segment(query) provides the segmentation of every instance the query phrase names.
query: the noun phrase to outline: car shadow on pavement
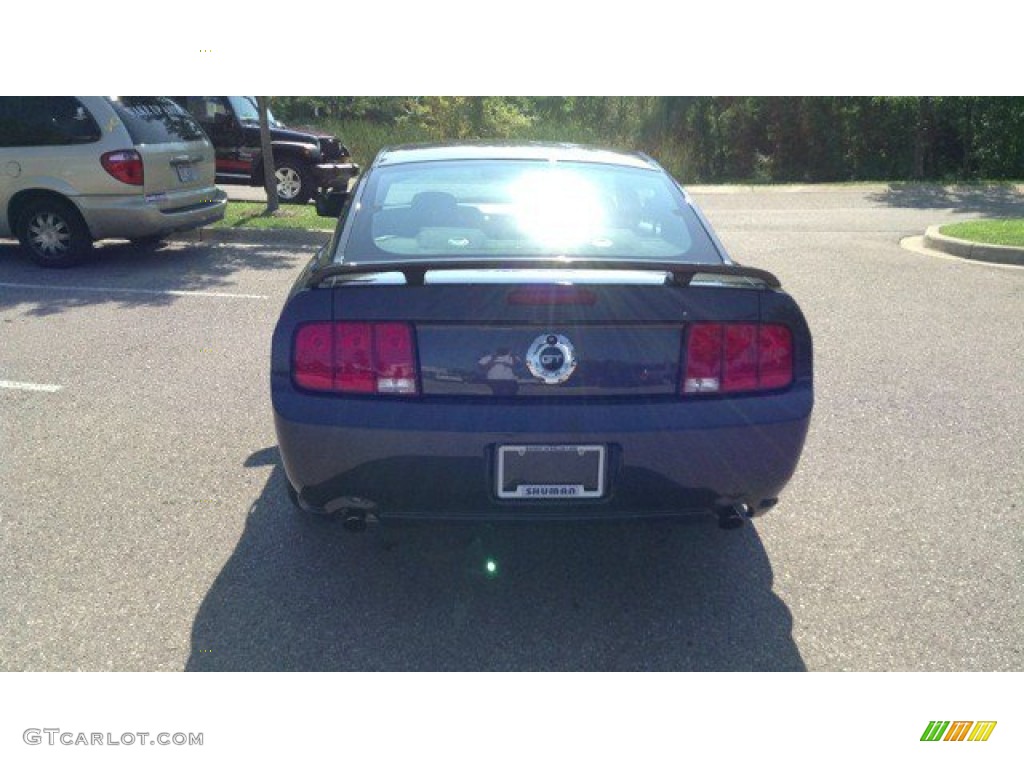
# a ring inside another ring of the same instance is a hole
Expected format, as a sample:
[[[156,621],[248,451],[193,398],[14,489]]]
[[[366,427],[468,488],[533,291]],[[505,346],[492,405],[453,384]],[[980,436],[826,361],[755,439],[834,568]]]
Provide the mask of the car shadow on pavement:
[[[366,534],[349,534],[338,524],[317,524],[294,510],[286,498],[283,471],[275,446],[251,455],[245,465],[273,467],[261,496],[251,506],[242,538],[202,602],[194,622],[188,670],[805,670],[805,665],[791,636],[792,614],[772,590],[772,570],[755,528],[721,532],[710,518],[686,522],[521,525],[415,524],[372,526]],[[487,574],[486,561],[494,562],[497,573]]]
[[[66,269],[45,269],[34,264],[15,241],[0,241],[0,309],[15,308],[30,316],[47,316],[82,307],[102,305],[125,308],[171,305],[183,297],[172,292],[245,292],[237,285],[238,273],[245,271],[279,271],[287,275],[314,255],[316,248],[309,246],[224,245],[178,241],[168,242],[153,246],[142,246],[120,241],[107,241],[97,244],[92,255],[79,265]]]
[[[951,210],[956,213],[978,213],[990,216],[1019,216],[1024,204],[1024,196],[1012,185],[965,185],[947,186],[936,184],[912,183],[891,183],[885,191],[868,193],[867,198],[874,202],[897,208]]]

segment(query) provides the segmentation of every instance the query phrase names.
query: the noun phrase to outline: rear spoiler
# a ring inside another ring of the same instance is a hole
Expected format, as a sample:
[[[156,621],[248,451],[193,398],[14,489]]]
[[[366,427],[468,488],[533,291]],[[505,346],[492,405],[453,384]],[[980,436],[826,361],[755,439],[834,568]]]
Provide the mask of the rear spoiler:
[[[596,260],[565,258],[518,258],[514,259],[442,259],[426,261],[350,262],[329,265],[313,272],[308,278],[307,285],[313,288],[331,279],[342,280],[370,274],[401,273],[409,286],[424,286],[427,272],[462,270],[517,270],[540,269],[582,270],[622,270],[664,272],[672,277],[667,283],[685,288],[699,276],[723,276],[722,282],[750,287],[781,288],[780,280],[768,271],[736,264],[692,264],[673,262],[657,262],[637,260]]]

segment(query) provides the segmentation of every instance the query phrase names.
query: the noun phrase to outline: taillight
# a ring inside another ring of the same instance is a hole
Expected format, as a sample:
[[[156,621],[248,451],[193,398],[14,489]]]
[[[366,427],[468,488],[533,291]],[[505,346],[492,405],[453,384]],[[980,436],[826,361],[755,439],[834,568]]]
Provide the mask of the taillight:
[[[746,324],[731,324],[725,326],[725,341],[723,371],[723,390],[728,392],[753,390],[758,388],[757,370],[758,366],[757,326]]]
[[[416,390],[416,368],[411,329],[406,323],[382,323],[374,326],[374,339],[376,388],[378,393],[414,394]]]
[[[759,328],[758,349],[758,374],[759,386],[764,389],[785,387],[791,383],[793,376],[793,349],[791,332],[787,327],[779,325],[764,325]]]
[[[723,336],[722,326],[717,324],[699,324],[691,327],[687,347],[686,371],[684,381],[684,393],[717,392],[721,390],[721,380]]]
[[[297,386],[309,390],[345,393],[410,395],[417,393],[417,370],[414,338],[411,326],[405,323],[381,323],[338,322],[305,324],[296,332],[292,358],[293,377]]]
[[[315,390],[327,390],[332,388],[334,375],[333,356],[333,340],[332,325],[328,323],[313,323],[301,327],[296,334],[293,352],[293,371],[296,384],[303,388]]]
[[[356,393],[372,393],[376,391],[373,358],[372,326],[367,323],[338,323],[334,325],[335,331],[335,380],[333,388],[338,391]]]
[[[120,150],[103,154],[100,159],[103,168],[116,179],[129,185],[140,186],[144,184],[144,171],[142,158],[136,150]]]
[[[776,389],[788,386],[793,379],[793,362],[792,335],[788,327],[782,325],[728,324],[703,324],[691,325],[688,336],[683,384],[683,394],[728,393]]]

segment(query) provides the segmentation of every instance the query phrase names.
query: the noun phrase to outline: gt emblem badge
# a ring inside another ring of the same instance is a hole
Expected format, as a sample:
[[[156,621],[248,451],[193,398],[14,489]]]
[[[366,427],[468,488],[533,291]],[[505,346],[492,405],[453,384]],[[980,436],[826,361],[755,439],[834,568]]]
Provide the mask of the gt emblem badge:
[[[547,384],[558,384],[567,380],[573,373],[577,366],[575,351],[571,343],[565,336],[548,333],[540,336],[535,339],[529,348],[526,355],[526,363],[529,370],[534,376]]]

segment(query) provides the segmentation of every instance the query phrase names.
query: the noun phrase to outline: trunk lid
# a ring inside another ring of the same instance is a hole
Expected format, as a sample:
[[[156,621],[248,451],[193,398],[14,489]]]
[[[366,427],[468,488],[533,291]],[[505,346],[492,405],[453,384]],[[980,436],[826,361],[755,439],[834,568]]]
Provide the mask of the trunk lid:
[[[144,191],[147,196],[167,197],[167,202],[174,202],[173,208],[185,203],[184,198],[199,197],[201,192],[207,192],[214,183],[215,166],[212,149],[198,142],[177,142],[162,144],[139,144],[135,147],[142,157],[144,169]]]

